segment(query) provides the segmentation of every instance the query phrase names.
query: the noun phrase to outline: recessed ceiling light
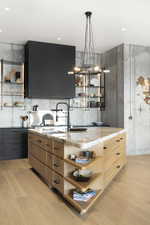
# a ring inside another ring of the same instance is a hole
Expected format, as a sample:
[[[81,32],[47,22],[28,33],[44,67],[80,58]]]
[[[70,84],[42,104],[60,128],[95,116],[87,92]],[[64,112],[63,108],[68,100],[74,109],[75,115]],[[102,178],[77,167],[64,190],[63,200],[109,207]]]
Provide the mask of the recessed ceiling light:
[[[60,41],[61,39],[61,37],[58,37],[57,40]]]
[[[2,29],[0,29],[0,34],[2,31]]]
[[[122,33],[123,32],[127,31],[127,28],[123,27],[121,29]]]
[[[4,11],[8,11],[12,10],[8,7],[3,8],[6,10]]]

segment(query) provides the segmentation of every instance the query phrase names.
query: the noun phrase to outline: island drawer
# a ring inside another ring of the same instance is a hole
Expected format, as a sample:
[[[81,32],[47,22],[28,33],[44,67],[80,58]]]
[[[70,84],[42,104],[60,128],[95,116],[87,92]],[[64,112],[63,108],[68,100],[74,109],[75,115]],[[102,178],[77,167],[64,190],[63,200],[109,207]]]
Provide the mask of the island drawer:
[[[125,152],[124,151],[118,152],[120,151],[115,152],[114,150],[114,154],[109,158],[105,160],[104,169],[104,171],[106,171],[111,167],[114,162],[121,158],[125,156]]]
[[[123,145],[125,144],[125,133],[118,135],[106,141],[105,140],[103,145],[104,153],[105,151],[108,152],[108,151]]]
[[[46,153],[45,160],[45,164],[48,166],[46,167],[52,168],[52,154],[48,153],[50,152],[45,152]]]
[[[49,186],[50,188],[52,185],[52,170],[49,168],[45,166],[44,177],[45,181]]]
[[[125,156],[120,157],[117,161],[115,161],[109,169],[110,170],[107,170],[104,174],[104,186],[106,187],[111,181],[115,176],[121,169],[125,164],[126,162]]]
[[[30,142],[29,149],[29,154],[30,154],[35,158],[42,162],[43,163],[45,163],[46,159],[46,153],[42,148],[35,144],[31,143]]]
[[[53,154],[54,154],[62,158],[64,158],[64,143],[65,142],[61,141],[54,140],[53,143]]]
[[[52,152],[52,140],[49,138],[43,137],[39,135],[35,134],[31,134],[30,132],[29,137],[29,143],[33,143],[39,146],[47,151]]]
[[[35,158],[31,155],[29,155],[29,162],[31,165],[38,173],[39,175],[40,173],[41,177],[43,177],[46,183],[50,186],[52,181],[51,182],[52,178],[52,170],[50,169]]]
[[[44,165],[31,155],[29,155],[29,161],[32,167],[42,176],[44,175]]]
[[[63,160],[58,157],[53,155],[52,158],[52,169],[59,173],[59,174],[64,175],[64,160]]]
[[[54,172],[52,172],[52,186],[57,189],[60,193],[64,194],[64,178],[60,175]]]

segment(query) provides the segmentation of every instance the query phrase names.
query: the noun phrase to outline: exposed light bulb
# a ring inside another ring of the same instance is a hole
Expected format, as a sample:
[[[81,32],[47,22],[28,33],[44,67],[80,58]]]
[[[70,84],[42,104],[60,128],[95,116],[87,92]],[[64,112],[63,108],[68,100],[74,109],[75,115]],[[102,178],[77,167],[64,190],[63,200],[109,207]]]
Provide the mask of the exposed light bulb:
[[[78,67],[74,67],[74,71],[76,72],[80,72],[80,68]]]
[[[108,69],[104,69],[103,72],[106,73],[110,73],[110,70]]]
[[[95,66],[94,68],[94,72],[95,70],[96,72],[100,70],[99,66]]]
[[[70,71],[69,70],[68,75],[73,75],[75,73],[72,71]]]

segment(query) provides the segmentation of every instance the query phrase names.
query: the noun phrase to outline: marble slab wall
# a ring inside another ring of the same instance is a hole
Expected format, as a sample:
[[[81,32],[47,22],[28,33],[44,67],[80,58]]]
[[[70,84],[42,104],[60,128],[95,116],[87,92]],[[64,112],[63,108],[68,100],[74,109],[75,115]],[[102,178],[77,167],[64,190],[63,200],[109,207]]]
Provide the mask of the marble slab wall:
[[[55,108],[58,101],[61,101],[59,100],[55,100],[47,99],[43,100],[39,99],[24,99],[24,97],[18,96],[5,96],[4,98],[4,102],[6,102],[10,104],[16,101],[25,101],[24,108],[3,108],[3,110],[0,110],[0,127],[12,127],[21,126],[21,121],[20,116],[28,114],[27,113],[27,112],[32,110],[32,106],[38,103],[40,111],[41,110],[49,110]],[[70,113],[71,113],[71,124],[74,125],[85,125],[90,124],[94,121],[100,121],[101,114],[100,113],[99,109],[91,109],[87,110],[83,109],[72,109]],[[14,61],[24,61],[24,46],[22,45],[0,43],[0,59],[2,59]],[[82,52],[77,52],[76,55],[76,64],[80,66]],[[8,90],[10,88],[13,93],[13,91],[17,92],[19,87],[7,86]],[[100,54],[97,54],[97,63],[100,64]],[[7,68],[4,68],[6,73]],[[10,67],[9,70],[11,69]]]

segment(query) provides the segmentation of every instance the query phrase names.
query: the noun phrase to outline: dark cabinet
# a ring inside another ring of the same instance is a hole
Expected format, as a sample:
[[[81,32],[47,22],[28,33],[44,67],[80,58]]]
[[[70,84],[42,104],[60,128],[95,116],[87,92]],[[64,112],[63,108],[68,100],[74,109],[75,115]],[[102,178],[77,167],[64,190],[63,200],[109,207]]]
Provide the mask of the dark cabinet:
[[[23,128],[0,128],[0,160],[6,160],[22,158],[27,158],[28,154],[28,130]]]
[[[25,47],[25,97],[32,98],[48,99],[52,98],[56,99],[73,98],[75,95],[75,81],[74,76],[68,75],[67,72],[71,70],[75,64],[75,47],[73,46],[62,45],[54,44],[39,42],[32,41],[28,41]]]

